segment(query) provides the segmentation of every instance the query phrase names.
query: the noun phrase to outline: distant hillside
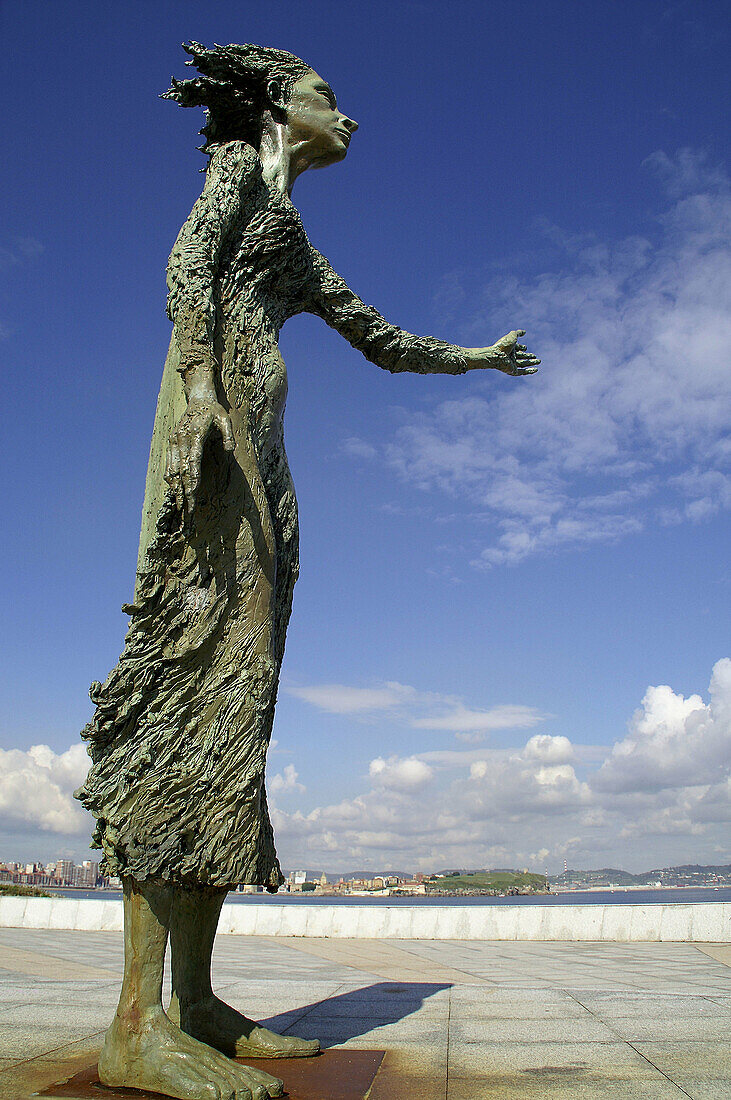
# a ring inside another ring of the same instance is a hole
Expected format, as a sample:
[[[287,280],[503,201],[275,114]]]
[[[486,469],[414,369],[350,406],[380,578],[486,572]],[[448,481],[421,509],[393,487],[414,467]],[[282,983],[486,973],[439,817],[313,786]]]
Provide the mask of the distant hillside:
[[[510,870],[492,871],[478,871],[453,872],[442,875],[432,876],[426,880],[427,891],[446,890],[465,890],[469,891],[490,890],[502,893],[512,889],[525,889],[546,890],[547,882],[545,875]]]
[[[579,870],[570,869],[558,875],[549,875],[549,883],[559,885],[577,883],[581,883],[589,885],[605,885],[612,884],[625,886],[643,884],[648,879],[646,875],[635,875],[620,869],[612,868],[601,868],[603,869]]]
[[[711,882],[718,884],[731,884],[731,865],[682,865],[673,867],[654,869],[638,874],[634,874],[617,868],[607,868],[587,870],[570,869],[557,875],[548,876],[552,886],[572,885],[599,886],[615,885],[624,886],[642,886],[660,882],[664,885],[702,885]]]

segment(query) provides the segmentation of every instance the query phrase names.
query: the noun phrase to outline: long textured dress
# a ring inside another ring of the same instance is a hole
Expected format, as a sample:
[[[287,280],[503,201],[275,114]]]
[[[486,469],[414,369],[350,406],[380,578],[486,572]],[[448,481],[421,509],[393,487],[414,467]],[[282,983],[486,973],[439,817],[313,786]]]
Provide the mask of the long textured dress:
[[[283,441],[286,370],[277,347],[279,329],[288,318],[304,310],[319,315],[373,362],[387,370],[458,374],[466,369],[459,351],[447,343],[404,333],[359,299],[310,244],[290,198],[265,182],[258,153],[244,142],[230,142],[213,149],[204,188],[174,246],[168,266],[168,309],[174,328],[160,390],[148,469],[134,602],[125,608],[131,616],[123,653],[104,684],[93,683],[90,694],[97,711],[81,735],[88,739],[92,766],[77,796],[98,820],[92,844],[103,849],[107,873],[196,885],[260,884],[275,889],[282,881],[264,789],[265,760],[273,722],[277,687],[298,564],[297,505]],[[168,438],[187,405],[179,369],[181,361],[214,365],[220,403],[230,412],[236,446],[226,453],[217,434],[205,449],[193,531],[184,529],[163,475]]]

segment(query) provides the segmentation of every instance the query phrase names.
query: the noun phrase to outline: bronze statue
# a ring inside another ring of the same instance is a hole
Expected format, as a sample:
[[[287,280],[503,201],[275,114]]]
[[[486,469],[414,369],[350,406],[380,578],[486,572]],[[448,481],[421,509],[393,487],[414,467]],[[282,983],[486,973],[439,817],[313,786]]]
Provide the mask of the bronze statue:
[[[239,883],[260,884],[275,892],[282,880],[262,781],[298,561],[297,507],[281,431],[288,377],[276,343],[285,320],[303,310],[319,315],[375,364],[390,371],[461,374],[470,369],[494,368],[515,376],[534,373],[538,364],[513,331],[488,348],[467,349],[400,331],[358,298],[311,245],[289,195],[300,172],[342,161],[358,124],[340,112],[330,86],[304,62],[284,51],[250,45],[204,47],[192,41],[185,48],[200,76],[173,84],[164,95],[185,107],[206,107],[203,150],[209,158],[204,187],[172,250],[168,267],[168,312],[174,327],[160,391],[149,461],[135,592],[123,654],[104,684],[91,685],[96,711],[85,731],[93,766],[78,796],[98,820],[93,843],[103,849],[107,872],[123,877],[125,913],[125,971],[120,1003],[98,1064],[102,1082],[198,1100],[279,1096],[282,1082],[226,1056],[309,1056],[319,1051],[319,1043],[274,1035],[218,1000],[211,990],[210,965],[216,927],[226,892]],[[162,963],[170,936],[173,994],[167,1014],[161,1004]]]

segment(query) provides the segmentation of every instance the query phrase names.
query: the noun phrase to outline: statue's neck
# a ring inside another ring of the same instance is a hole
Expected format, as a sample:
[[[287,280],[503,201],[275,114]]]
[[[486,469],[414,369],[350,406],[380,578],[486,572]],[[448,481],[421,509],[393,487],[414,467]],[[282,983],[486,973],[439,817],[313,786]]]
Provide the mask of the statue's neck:
[[[286,141],[285,126],[270,121],[264,127],[259,149],[259,154],[263,168],[263,175],[267,184],[284,193],[289,193],[293,182],[290,178],[290,151]]]
[[[290,144],[286,124],[267,119],[264,125],[259,150],[259,154],[263,167],[263,175],[267,184],[285,194],[290,194],[297,176],[309,166],[309,162],[303,154],[304,150]]]

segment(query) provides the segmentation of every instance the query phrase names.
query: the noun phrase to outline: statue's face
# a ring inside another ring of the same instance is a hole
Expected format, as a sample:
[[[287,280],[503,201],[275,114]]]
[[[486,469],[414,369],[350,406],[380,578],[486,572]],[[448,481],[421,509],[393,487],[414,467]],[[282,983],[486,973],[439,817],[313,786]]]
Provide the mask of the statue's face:
[[[306,146],[311,167],[322,167],[342,160],[346,155],[352,133],[358,128],[357,123],[340,112],[337,107],[335,97],[329,85],[313,70],[296,81],[286,106],[288,140],[292,146]]]

